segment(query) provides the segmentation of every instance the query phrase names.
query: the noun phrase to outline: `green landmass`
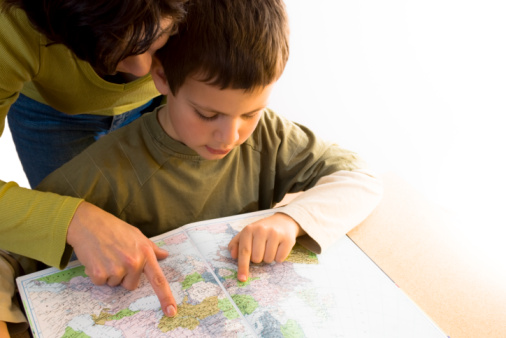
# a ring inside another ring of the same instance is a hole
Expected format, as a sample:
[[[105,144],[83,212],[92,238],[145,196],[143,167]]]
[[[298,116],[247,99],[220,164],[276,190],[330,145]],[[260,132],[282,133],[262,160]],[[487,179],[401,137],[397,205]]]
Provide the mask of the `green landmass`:
[[[98,325],[103,325],[108,321],[115,320],[119,320],[125,317],[128,317],[133,315],[139,311],[132,311],[128,309],[123,309],[118,312],[114,314],[108,313],[107,310],[109,309],[103,309],[99,315],[92,315],[92,318],[94,322]]]
[[[281,327],[281,332],[284,338],[300,338],[305,337],[305,335],[302,329],[299,325],[295,320],[289,319],[286,324]]]
[[[239,315],[235,308],[234,308],[232,303],[230,302],[228,298],[218,299],[218,307],[228,319],[234,319],[239,317]]]
[[[284,261],[289,262],[303,264],[318,264],[318,258],[316,254],[305,248],[301,245],[299,244],[295,244],[286,260]]]
[[[57,283],[63,283],[68,282],[73,278],[80,276],[85,277],[89,277],[84,273],[85,267],[83,266],[79,266],[74,268],[58,272],[54,274],[47,276],[39,278],[36,280],[44,282],[48,284]]]
[[[92,338],[81,331],[76,331],[74,330],[70,327],[66,327],[65,332],[61,338]]]
[[[236,304],[239,309],[244,315],[248,315],[252,313],[258,306],[257,302],[252,296],[248,295],[232,295],[231,297],[232,299]]]
[[[229,269],[227,270],[232,271],[232,274],[222,277],[225,279],[233,279],[237,280],[237,286],[242,287],[249,285],[251,282],[252,281],[259,279],[261,278],[257,277],[252,277],[254,278],[249,277],[246,282],[239,281],[237,278],[237,272],[238,271]]]
[[[198,305],[188,304],[186,297],[182,304],[178,306],[177,314],[175,317],[171,318],[163,316],[159,323],[158,327],[163,333],[168,332],[180,327],[192,330],[196,329],[200,323],[200,320],[219,313],[218,299],[219,298],[216,296],[206,298],[206,299]]]
[[[201,281],[204,281],[203,277],[198,273],[196,271],[195,273],[188,275],[187,275],[182,283],[182,286],[184,290],[188,289],[189,288],[194,284]]]
[[[221,276],[225,279],[237,279],[237,271],[230,269],[226,269],[228,270],[232,272],[232,273],[226,276]]]

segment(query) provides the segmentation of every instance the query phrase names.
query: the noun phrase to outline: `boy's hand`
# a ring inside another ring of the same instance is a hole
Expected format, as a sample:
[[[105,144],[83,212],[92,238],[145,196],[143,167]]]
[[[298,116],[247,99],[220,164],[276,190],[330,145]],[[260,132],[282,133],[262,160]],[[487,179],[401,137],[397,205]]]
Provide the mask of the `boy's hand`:
[[[166,279],[157,261],[167,257],[167,252],[159,248],[136,228],[117,218],[111,214],[87,202],[81,202],[68,228],[67,239],[68,244],[72,246],[81,263],[85,266],[85,272],[94,284],[114,286],[121,285],[130,291],[138,287],[141,274],[145,273],[159,300],[163,311],[167,316],[172,317],[176,314],[177,305]]]
[[[232,239],[228,246],[232,258],[238,260],[238,279],[243,282],[247,281],[249,273],[249,266],[250,262],[257,263],[263,262],[268,263],[275,261],[279,263],[285,260],[288,256],[296,241],[296,237],[306,234],[301,227],[288,215],[281,213],[275,213],[275,214],[248,225]]]

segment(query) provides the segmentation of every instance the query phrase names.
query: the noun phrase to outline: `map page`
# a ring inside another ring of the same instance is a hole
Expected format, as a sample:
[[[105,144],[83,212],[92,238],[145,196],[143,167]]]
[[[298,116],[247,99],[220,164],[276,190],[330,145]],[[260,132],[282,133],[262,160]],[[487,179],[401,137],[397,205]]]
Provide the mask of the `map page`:
[[[156,244],[169,252],[169,257],[159,262],[178,304],[178,315],[173,318],[164,316],[157,298],[145,276],[136,290],[129,291],[121,287],[98,286],[93,284],[84,272],[84,267],[76,260],[64,270],[51,268],[18,278],[17,283],[34,337],[295,337],[446,337],[443,333],[361,250],[346,236],[329,250],[318,256],[296,244],[286,262],[269,264],[251,264],[249,281],[240,283],[237,279],[237,265],[228,252],[227,246],[232,237],[246,225],[274,213],[269,210],[190,224],[152,239]]]

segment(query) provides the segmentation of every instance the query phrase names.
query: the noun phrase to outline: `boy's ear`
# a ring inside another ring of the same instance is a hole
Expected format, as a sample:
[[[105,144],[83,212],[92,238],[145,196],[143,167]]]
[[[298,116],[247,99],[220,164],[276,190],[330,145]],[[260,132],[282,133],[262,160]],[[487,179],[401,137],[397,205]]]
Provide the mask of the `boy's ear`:
[[[165,74],[164,69],[159,59],[155,56],[153,56],[152,61],[151,69],[151,73],[155,86],[159,92],[163,95],[168,95],[170,90],[167,79]]]

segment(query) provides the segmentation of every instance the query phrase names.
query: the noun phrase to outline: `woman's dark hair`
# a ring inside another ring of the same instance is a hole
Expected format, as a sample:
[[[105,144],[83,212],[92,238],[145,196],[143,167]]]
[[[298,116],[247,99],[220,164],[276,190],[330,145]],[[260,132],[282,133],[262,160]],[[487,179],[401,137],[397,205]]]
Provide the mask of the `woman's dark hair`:
[[[284,70],[289,54],[289,27],[285,6],[282,0],[192,0],[189,4],[186,19],[179,27],[178,33],[171,37],[165,46],[158,50],[156,55],[163,65],[171,91],[175,95],[188,76],[197,76],[198,80],[221,88],[242,89],[249,91],[265,86],[277,80]]]
[[[3,10],[8,10],[14,7],[24,10],[32,25],[53,43],[63,44],[71,50],[77,57],[90,63],[99,74],[110,74],[114,72],[118,63],[128,56],[140,54],[146,51],[157,38],[160,33],[160,23],[163,18],[170,17],[176,26],[185,16],[187,0],[3,0],[1,5]]]

